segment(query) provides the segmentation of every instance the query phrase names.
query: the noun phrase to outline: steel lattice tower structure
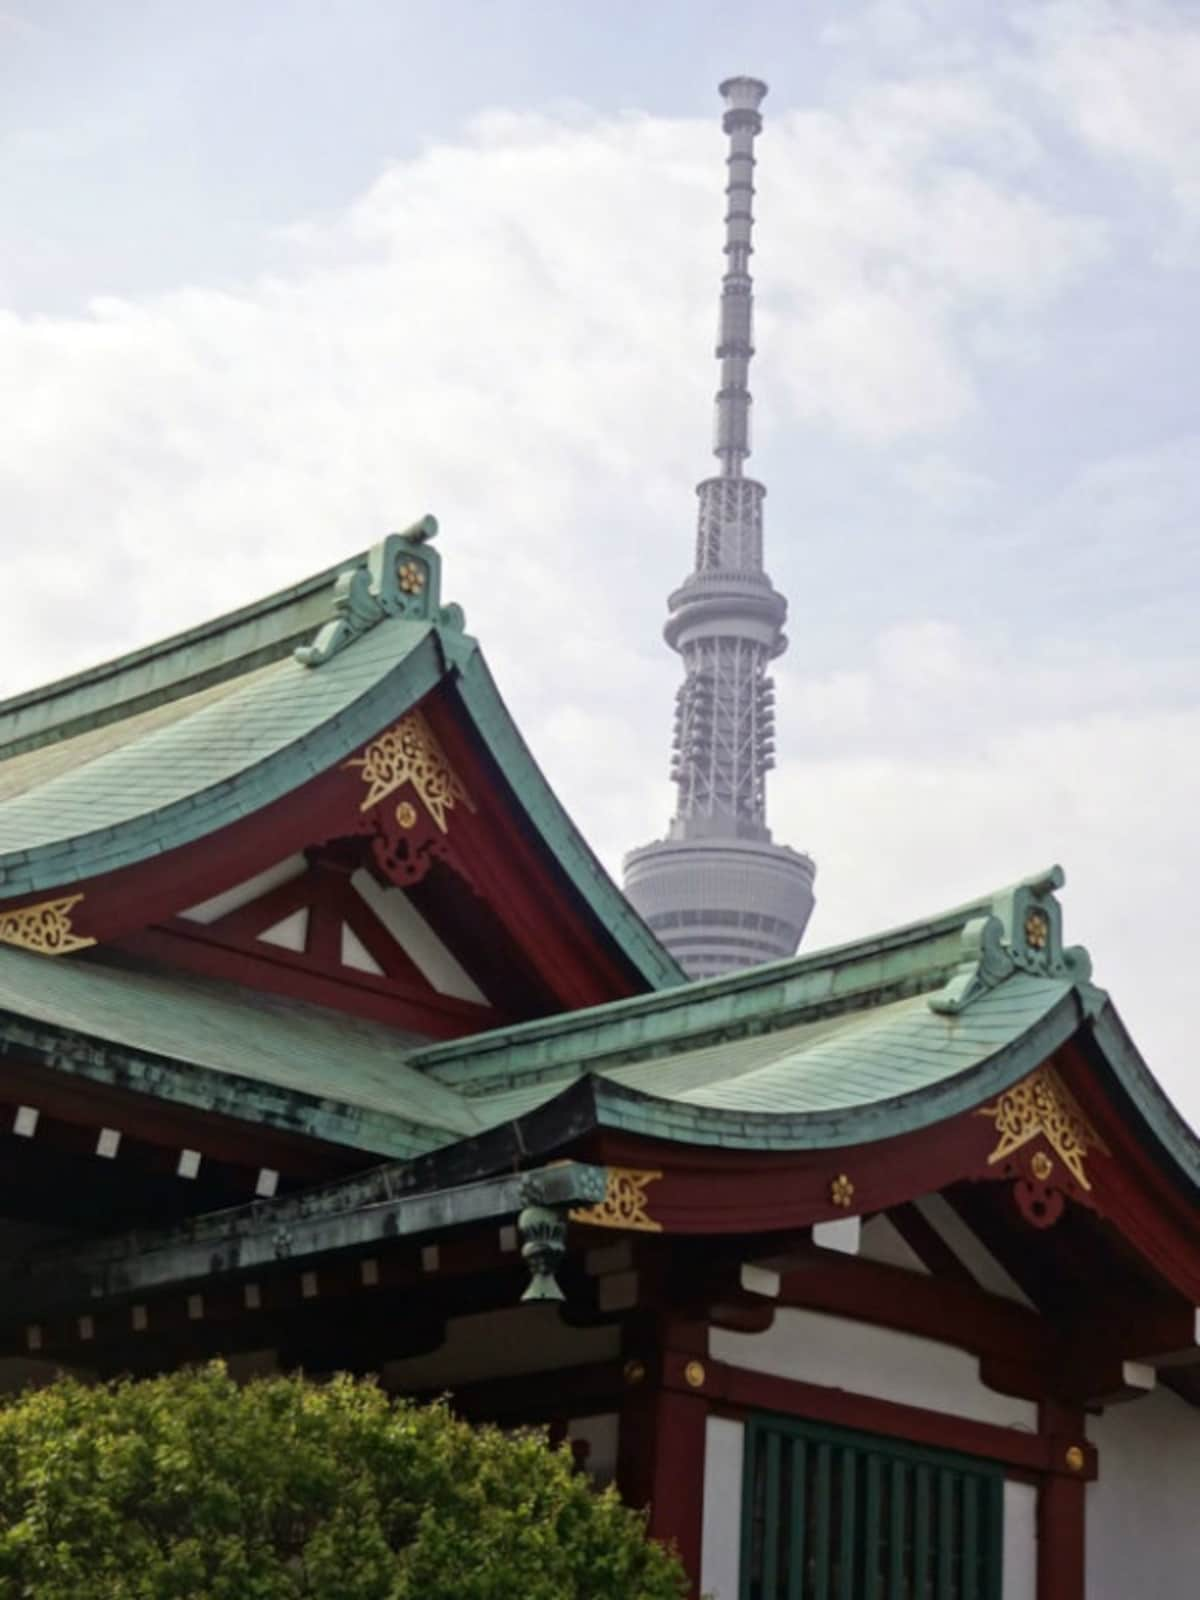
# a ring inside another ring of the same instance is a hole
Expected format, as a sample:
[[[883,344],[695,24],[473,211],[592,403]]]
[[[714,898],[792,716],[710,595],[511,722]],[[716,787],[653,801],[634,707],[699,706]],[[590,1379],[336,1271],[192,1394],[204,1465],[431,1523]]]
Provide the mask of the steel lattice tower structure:
[[[766,84],[737,76],[719,86],[727,107],[722,122],[729,139],[724,278],[721,288],[714,452],[720,463],[719,474],[700,482],[695,569],[669,598],[665,639],[683,659],[684,680],[677,694],[672,775],[679,796],[667,838],[633,850],[625,858],[626,895],[691,976],[706,976],[793,954],[813,909],[814,864],[809,857],[773,842],[766,821],[766,776],[774,764],[774,688],[768,664],[785,650],[786,599],[774,589],[763,567],[763,485],[743,473],[750,450],[749,366],[753,353],[752,215],[754,154]]]

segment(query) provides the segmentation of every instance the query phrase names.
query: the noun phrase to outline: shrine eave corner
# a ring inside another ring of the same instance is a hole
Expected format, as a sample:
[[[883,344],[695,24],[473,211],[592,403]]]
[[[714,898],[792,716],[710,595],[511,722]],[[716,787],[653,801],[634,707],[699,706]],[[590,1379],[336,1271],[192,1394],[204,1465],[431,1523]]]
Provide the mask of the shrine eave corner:
[[[72,938],[78,945],[104,942],[179,909],[187,867],[221,835],[220,855],[231,881],[256,860],[249,834],[277,835],[281,818],[302,808],[317,819],[334,775],[363,760],[366,747],[413,712],[437,726],[432,741],[456,740],[498,790],[497,807],[533,844],[569,901],[628,978],[623,993],[677,983],[683,975],[613,885],[550,788],[500,698],[477,642],[464,632],[460,608],[442,604],[434,519],[426,518],[345,564],[183,635],[0,705],[0,939],[23,944],[21,916],[70,903]],[[220,887],[211,874],[188,894]]]

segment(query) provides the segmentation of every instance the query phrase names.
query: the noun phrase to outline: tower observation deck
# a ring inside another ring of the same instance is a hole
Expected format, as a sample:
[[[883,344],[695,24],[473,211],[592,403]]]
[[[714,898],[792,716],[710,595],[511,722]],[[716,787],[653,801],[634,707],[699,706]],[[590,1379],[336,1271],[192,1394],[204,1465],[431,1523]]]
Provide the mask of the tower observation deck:
[[[766,819],[766,778],[774,763],[774,688],[768,665],[785,650],[786,600],[773,587],[763,567],[763,485],[743,473],[751,449],[749,367],[753,352],[752,216],[754,153],[766,84],[737,76],[719,86],[726,105],[723,122],[729,141],[724,275],[721,288],[714,449],[720,471],[697,485],[699,507],[694,570],[669,597],[665,641],[683,658],[684,678],[677,694],[672,772],[678,799],[666,838],[632,850],[625,858],[625,892],[632,903],[691,977],[708,976],[793,954],[812,912],[815,865],[809,857],[773,841]]]

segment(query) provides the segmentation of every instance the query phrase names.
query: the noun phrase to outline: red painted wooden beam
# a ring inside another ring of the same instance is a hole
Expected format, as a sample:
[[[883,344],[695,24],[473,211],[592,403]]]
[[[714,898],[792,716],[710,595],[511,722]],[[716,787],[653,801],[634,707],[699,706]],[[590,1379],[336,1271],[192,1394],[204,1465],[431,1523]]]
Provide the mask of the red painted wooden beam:
[[[1093,1474],[1094,1463],[1075,1468],[1069,1464],[1078,1458],[1070,1453],[1081,1448],[1083,1412],[1048,1403],[1039,1410],[1039,1425],[1043,1436],[1051,1440],[1056,1462],[1038,1487],[1038,1563],[1037,1568],[1038,1600],[1085,1600],[1086,1566],[1085,1520],[1086,1504],[1086,1483]]]
[[[737,1368],[718,1361],[706,1360],[703,1391],[718,1409],[740,1415],[750,1411],[768,1411],[846,1427],[985,1458],[1033,1474],[1058,1474],[1087,1481],[1096,1476],[1096,1454],[1080,1427],[1068,1441],[1084,1453],[1078,1473],[1066,1457],[1067,1442],[1050,1433],[1026,1434],[1012,1429],[818,1385]],[[684,1357],[671,1355],[664,1365],[663,1382],[667,1388],[690,1390]]]

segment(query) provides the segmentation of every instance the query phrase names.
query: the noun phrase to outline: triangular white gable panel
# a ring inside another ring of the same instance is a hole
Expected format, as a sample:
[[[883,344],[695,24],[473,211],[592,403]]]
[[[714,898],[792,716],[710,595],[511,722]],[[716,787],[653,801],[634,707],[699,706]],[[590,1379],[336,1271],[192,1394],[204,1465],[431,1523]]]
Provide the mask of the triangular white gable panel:
[[[263,932],[258,936],[258,940],[294,952],[302,952],[306,949],[308,931],[309,911],[308,907],[302,907]]]
[[[885,1215],[879,1214],[863,1224],[859,1252],[862,1258],[894,1266],[926,1276],[930,1275],[929,1269],[905,1240],[893,1223]]]
[[[434,989],[439,993],[483,1005],[490,1005],[489,1001],[459,962],[400,889],[393,887],[383,888],[369,872],[359,868],[351,878],[352,885],[367,905]]]
[[[254,901],[274,889],[300,876],[308,866],[303,854],[296,854],[281,861],[226,891],[179,913],[183,919],[204,925],[208,925]]]
[[[943,1196],[932,1193],[915,1200],[916,1209],[982,1288],[990,1293],[1013,1301],[1033,1310],[1037,1309],[1016,1282]]]
[[[366,948],[350,926],[343,921],[341,928],[341,961],[344,966],[377,976],[385,976],[383,969]]]

